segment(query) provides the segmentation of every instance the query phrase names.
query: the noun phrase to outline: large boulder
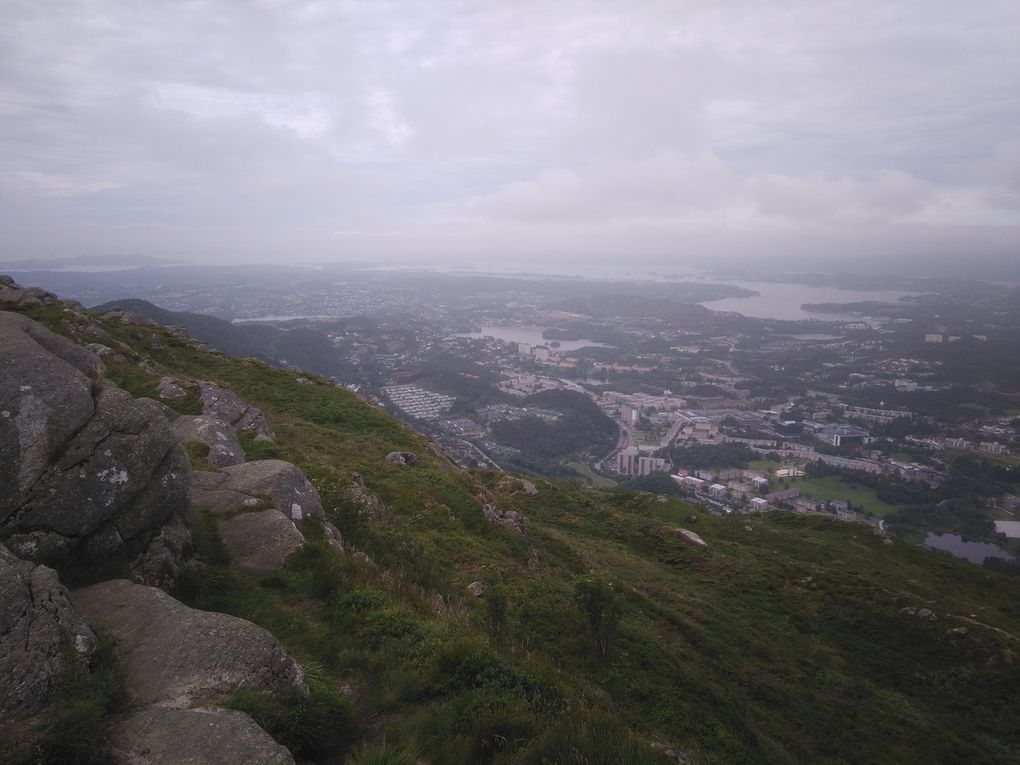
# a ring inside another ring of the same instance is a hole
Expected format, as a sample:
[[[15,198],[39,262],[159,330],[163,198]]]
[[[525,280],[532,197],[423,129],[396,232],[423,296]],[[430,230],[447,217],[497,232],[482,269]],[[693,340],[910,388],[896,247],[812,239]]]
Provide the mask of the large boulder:
[[[286,748],[278,744],[245,713],[234,710],[216,708],[196,709],[173,709],[150,707],[115,725],[111,732],[111,753],[115,761],[127,765],[237,765],[293,765],[294,759]]]
[[[95,636],[75,610],[64,587],[60,584],[55,571],[47,567],[20,560],[0,544],[0,721],[24,718],[37,713],[46,705],[53,677],[61,670],[65,661],[76,661],[86,665],[96,647]]]
[[[173,419],[171,427],[176,437],[183,445],[192,442],[199,443],[208,447],[207,463],[213,467],[225,467],[245,462],[245,454],[232,427],[224,421],[207,415],[183,415]]]
[[[412,465],[416,463],[418,458],[415,453],[407,451],[395,451],[387,454],[384,459],[386,463],[396,465]]]
[[[247,689],[282,697],[297,693],[308,694],[301,667],[267,631],[247,621],[224,614],[200,611],[186,606],[159,589],[135,584],[126,580],[110,580],[74,591],[72,599],[80,614],[91,623],[107,627],[114,637],[129,699],[138,706],[156,706],[180,709],[216,703],[239,689]]]
[[[290,554],[304,544],[305,539],[292,520],[276,509],[270,508],[261,511],[244,513],[218,522],[218,529],[221,537],[234,562],[246,573],[265,574],[282,568]]]
[[[192,496],[196,505],[205,507],[216,514],[226,514],[250,510],[257,505],[260,498],[266,498],[271,505],[295,521],[310,517],[323,519],[322,503],[318,493],[301,470],[291,463],[279,460],[261,460],[227,467],[217,472],[205,471],[197,473],[192,483]]]
[[[192,505],[196,508],[206,510],[215,515],[220,516],[257,509],[259,505],[265,505],[259,497],[226,488],[226,475],[220,471],[211,471],[193,470],[191,474],[190,491]]]
[[[103,366],[96,356],[23,316],[0,312],[0,461],[14,478],[0,482],[0,540],[21,558],[50,565],[75,578],[94,578],[97,569],[143,554],[166,523],[191,517],[188,493],[189,463],[155,401],[137,399],[102,378]]]
[[[232,392],[212,382],[204,381],[199,384],[202,413],[225,421],[237,430],[247,431],[273,439],[275,435],[264,413]]]
[[[38,480],[65,443],[92,418],[95,412],[93,387],[104,369],[97,357],[27,318],[16,314],[0,312],[0,464],[11,467],[6,480],[0,483],[0,524],[20,505],[32,485]]]

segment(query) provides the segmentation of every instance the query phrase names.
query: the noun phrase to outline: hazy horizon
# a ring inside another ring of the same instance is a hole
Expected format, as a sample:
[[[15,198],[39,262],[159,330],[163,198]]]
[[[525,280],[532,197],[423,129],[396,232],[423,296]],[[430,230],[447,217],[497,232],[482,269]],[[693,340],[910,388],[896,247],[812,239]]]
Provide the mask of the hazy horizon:
[[[569,4],[468,2],[275,2],[243,4],[207,1],[149,6],[117,2],[3,4],[0,29],[0,146],[0,261],[131,254],[204,263],[305,263],[372,260],[423,265],[574,272],[583,267],[681,270],[712,262],[821,269],[853,263],[864,268],[1017,263],[1020,217],[1020,6],[1013,2],[790,2],[765,8],[753,3],[596,2]]]

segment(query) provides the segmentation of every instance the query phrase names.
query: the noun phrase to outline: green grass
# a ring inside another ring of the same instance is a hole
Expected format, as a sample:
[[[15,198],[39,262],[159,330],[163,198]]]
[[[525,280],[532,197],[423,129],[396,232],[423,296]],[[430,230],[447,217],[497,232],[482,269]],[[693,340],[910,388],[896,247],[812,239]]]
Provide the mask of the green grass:
[[[845,500],[855,507],[879,517],[895,512],[897,508],[879,499],[873,489],[860,485],[852,486],[839,476],[825,476],[818,478],[812,478],[790,479],[790,487],[799,489],[803,495],[819,500],[827,501],[834,500]]]
[[[748,460],[748,469],[764,472],[766,474],[773,471],[781,465],[776,462],[768,460]]]
[[[583,462],[571,462],[566,465],[571,468],[582,476],[586,483],[597,488],[610,488],[616,486],[617,482],[607,477],[599,475],[593,472],[588,464]]]
[[[993,463],[1015,466],[1020,464],[1020,457],[1013,455],[999,455],[991,454],[974,450],[966,450],[948,449],[940,453],[949,462],[958,457],[966,457],[981,460],[986,460]]]

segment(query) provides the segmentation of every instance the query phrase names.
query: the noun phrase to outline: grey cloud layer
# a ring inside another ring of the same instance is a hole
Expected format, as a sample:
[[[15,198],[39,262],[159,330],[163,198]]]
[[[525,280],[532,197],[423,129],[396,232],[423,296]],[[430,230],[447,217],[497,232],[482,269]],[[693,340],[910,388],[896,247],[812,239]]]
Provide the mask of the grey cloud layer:
[[[12,256],[129,252],[244,260],[424,255],[663,256],[688,252],[837,252],[941,249],[1008,253],[1020,230],[1020,5],[1010,0],[972,2],[712,2],[366,2],[24,2],[8,0],[0,9],[0,231]]]

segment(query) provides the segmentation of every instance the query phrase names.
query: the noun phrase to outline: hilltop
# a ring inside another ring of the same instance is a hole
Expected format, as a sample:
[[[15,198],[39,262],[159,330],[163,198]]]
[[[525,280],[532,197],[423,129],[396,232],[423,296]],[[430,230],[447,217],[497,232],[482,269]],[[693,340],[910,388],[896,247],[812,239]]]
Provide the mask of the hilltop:
[[[1013,710],[1020,681],[1020,580],[924,550],[866,526],[776,513],[733,519],[717,518],[674,497],[457,468],[431,442],[354,394],[316,375],[217,353],[183,332],[125,314],[102,316],[39,295],[0,306],[84,346],[103,360],[102,380],[134,397],[162,402],[170,426],[181,417],[210,416],[202,396],[212,385],[260,414],[271,431],[235,429],[245,462],[280,461],[294,465],[314,488],[322,513],[296,520],[302,537],[282,567],[255,571],[232,554],[211,496],[195,491],[195,476],[229,473],[199,441],[183,440],[191,482],[190,541],[178,572],[162,585],[187,607],[243,619],[268,632],[303,669],[308,702],[292,702],[286,689],[241,687],[216,701],[261,727],[300,761],[368,763],[849,763],[1016,762],[1020,750]],[[87,721],[101,743],[104,727],[133,712],[132,703],[110,696],[110,703]],[[108,577],[92,567],[79,574],[88,596],[72,591],[72,599],[87,606]],[[81,722],[72,709],[38,724]],[[110,646],[103,671],[115,671],[120,643]],[[253,510],[280,501],[252,493]]]

